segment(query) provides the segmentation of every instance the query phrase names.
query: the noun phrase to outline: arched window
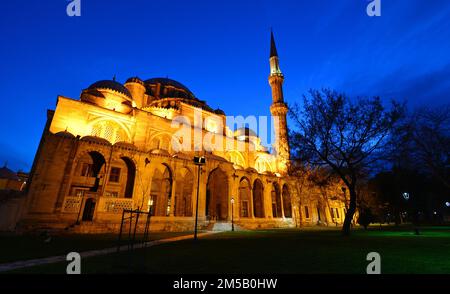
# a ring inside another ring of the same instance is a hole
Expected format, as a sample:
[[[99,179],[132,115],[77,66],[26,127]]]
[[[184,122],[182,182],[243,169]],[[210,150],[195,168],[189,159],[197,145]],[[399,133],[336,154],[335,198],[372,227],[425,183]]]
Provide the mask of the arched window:
[[[240,153],[236,151],[231,151],[233,152],[229,152],[227,158],[228,156],[228,160],[233,163],[233,164],[241,167],[244,168],[246,167],[243,155]]]
[[[259,157],[258,157],[255,162],[255,169],[260,173],[268,172],[272,172],[272,169],[270,164],[267,159]]]
[[[162,150],[166,151],[172,154],[174,150],[179,150],[180,148],[180,144],[178,139],[167,134],[161,134],[154,137],[151,141],[151,150]]]
[[[72,191],[73,195],[82,195],[79,193],[85,193],[79,191],[89,190],[95,192],[99,190],[100,185],[100,181],[101,175],[105,173],[105,159],[101,153],[94,151],[86,153],[80,157],[75,168],[75,176],[72,182]],[[89,178],[91,179],[84,179]]]
[[[126,133],[123,129],[118,123],[111,121],[101,121],[94,124],[91,129],[91,135],[94,136],[106,139],[107,140],[111,143],[114,144],[114,143],[123,141],[127,141],[127,137]]]
[[[109,172],[108,180],[105,192],[105,197],[118,197],[131,198],[133,197],[134,185],[135,181],[136,169],[134,162],[130,158],[126,157],[123,157],[118,160],[111,161],[111,166]]]

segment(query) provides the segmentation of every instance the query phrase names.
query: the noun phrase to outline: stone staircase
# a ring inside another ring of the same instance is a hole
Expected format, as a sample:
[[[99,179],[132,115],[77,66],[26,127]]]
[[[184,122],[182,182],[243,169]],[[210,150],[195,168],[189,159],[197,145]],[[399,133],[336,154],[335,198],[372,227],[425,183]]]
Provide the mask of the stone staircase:
[[[76,223],[71,225],[66,228],[66,232],[82,234],[116,233],[118,233],[119,232],[120,224],[114,223],[84,222],[80,222],[81,223],[77,224]]]
[[[219,232],[232,231],[232,223],[230,222],[217,222],[213,223],[211,228],[209,230],[213,231],[214,232]],[[237,231],[242,231],[243,229],[239,226],[235,224],[234,225],[234,230]]]

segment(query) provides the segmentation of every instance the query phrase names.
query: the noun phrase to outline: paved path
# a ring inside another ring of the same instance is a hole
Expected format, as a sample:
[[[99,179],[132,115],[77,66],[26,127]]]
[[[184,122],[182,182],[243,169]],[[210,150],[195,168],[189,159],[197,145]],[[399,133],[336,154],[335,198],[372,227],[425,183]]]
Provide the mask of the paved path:
[[[57,256],[54,256],[43,258],[27,260],[23,261],[19,261],[8,263],[0,264],[0,272],[4,272],[13,270],[18,269],[48,264],[62,262],[66,261],[66,255],[61,255]],[[134,245],[134,249],[139,249],[139,248],[156,246],[156,245],[173,242],[191,239],[195,236],[192,234],[190,235],[186,235],[175,237],[151,241],[144,243],[139,243]],[[103,249],[93,250],[81,252],[80,254],[82,258],[105,255],[117,252],[117,246]],[[219,232],[209,232],[205,233],[199,233],[197,237],[201,237],[217,233]],[[129,249],[129,245],[120,245],[120,251],[125,251]]]

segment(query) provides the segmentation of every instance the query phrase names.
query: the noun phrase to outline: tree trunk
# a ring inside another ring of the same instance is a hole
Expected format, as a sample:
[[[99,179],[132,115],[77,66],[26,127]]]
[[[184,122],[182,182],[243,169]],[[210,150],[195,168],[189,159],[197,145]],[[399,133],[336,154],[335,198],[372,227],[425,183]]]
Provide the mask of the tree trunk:
[[[347,187],[349,188],[350,200],[349,207],[346,213],[346,214],[342,230],[343,235],[345,236],[349,236],[350,234],[351,227],[351,223],[353,219],[354,214],[356,210],[356,191],[354,187]]]
[[[303,220],[302,222],[303,217],[302,208],[302,199],[301,195],[302,187],[299,187],[298,181],[296,184],[297,192],[297,194],[299,206],[298,210],[299,214],[299,226],[302,227],[303,225]]]

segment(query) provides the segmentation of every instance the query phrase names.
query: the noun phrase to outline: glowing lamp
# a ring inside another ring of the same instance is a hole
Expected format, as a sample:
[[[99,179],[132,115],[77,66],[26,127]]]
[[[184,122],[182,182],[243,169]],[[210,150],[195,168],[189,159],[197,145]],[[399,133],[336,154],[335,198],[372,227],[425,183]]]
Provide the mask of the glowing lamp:
[[[409,200],[410,198],[410,197],[409,193],[405,192],[406,193],[402,193],[404,194],[402,195],[405,200]]]

